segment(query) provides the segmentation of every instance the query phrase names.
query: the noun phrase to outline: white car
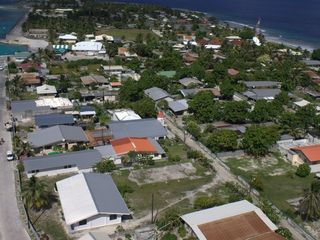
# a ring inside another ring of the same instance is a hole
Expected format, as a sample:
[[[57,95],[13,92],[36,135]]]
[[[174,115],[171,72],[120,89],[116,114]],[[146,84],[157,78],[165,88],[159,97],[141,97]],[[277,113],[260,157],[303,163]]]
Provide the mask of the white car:
[[[14,160],[14,156],[12,152],[13,151],[7,151],[7,160],[10,161]]]

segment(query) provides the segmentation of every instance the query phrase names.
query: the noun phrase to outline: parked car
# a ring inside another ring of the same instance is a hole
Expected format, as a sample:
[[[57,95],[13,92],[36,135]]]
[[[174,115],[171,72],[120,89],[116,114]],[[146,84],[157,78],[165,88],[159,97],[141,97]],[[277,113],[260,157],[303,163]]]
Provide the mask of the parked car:
[[[7,151],[7,160],[10,161],[14,160],[14,156],[12,151],[8,150],[10,151]]]

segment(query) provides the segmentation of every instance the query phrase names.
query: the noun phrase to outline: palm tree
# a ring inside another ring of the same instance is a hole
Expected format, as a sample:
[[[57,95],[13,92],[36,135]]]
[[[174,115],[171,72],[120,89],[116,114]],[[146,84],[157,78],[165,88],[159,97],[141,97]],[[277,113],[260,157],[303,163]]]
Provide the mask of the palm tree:
[[[319,186],[318,182],[313,182],[308,190],[306,190],[303,198],[300,203],[299,210],[299,212],[302,218],[306,220],[316,220],[320,218],[320,195]]]
[[[51,194],[46,183],[42,180],[40,180],[34,176],[32,176],[28,181],[24,187],[22,191],[22,196],[24,203],[29,209],[32,208],[38,210],[45,207],[49,205]]]

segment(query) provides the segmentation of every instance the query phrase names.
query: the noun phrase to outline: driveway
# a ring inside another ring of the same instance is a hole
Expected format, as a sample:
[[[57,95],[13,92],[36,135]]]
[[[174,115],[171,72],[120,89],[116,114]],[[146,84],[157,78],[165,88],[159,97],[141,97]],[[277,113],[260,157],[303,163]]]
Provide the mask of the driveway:
[[[0,145],[0,240],[28,240],[30,239],[20,219],[20,215],[18,210],[16,198],[15,188],[14,171],[16,163],[14,162],[7,162],[6,157],[6,151],[12,148],[11,144],[11,140],[10,133],[5,130],[4,123],[9,120],[9,114],[6,109],[5,86],[5,72],[0,70],[0,138],[4,138],[5,142],[4,144]],[[1,64],[4,60],[0,58]]]

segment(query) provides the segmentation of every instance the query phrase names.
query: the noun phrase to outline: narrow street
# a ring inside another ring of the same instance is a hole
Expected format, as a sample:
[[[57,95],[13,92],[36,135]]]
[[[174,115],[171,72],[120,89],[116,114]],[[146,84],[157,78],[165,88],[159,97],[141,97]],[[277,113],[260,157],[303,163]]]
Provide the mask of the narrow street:
[[[16,162],[8,162],[6,159],[6,151],[11,150],[11,139],[10,132],[7,132],[4,126],[5,122],[9,121],[9,114],[6,108],[5,85],[5,80],[6,78],[5,71],[0,71],[0,138],[4,138],[5,143],[0,146],[0,240],[26,240],[30,239],[21,221],[20,216],[17,205],[15,189],[14,169],[15,169]],[[1,65],[4,60],[0,58]]]

